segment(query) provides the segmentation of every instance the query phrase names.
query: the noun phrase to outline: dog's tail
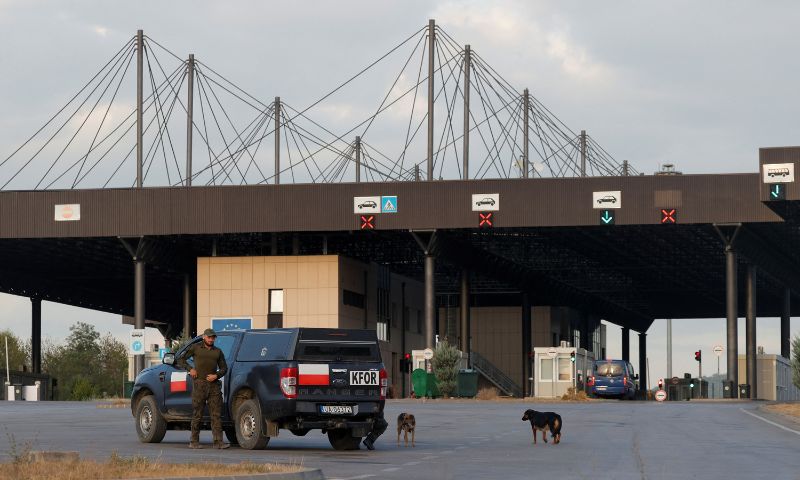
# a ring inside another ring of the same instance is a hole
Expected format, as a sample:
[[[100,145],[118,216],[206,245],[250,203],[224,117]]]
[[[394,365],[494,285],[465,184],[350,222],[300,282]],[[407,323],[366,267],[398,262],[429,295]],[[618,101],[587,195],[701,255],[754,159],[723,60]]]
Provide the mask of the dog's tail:
[[[555,418],[552,425],[551,429],[551,433],[553,436],[558,435],[560,435],[561,432],[562,422],[560,415],[555,415]]]

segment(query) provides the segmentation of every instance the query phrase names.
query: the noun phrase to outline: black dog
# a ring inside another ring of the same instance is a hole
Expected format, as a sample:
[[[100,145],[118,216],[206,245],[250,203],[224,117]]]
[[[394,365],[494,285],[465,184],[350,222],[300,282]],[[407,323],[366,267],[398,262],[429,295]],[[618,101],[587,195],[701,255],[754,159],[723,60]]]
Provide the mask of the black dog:
[[[533,433],[534,445],[537,441],[537,430],[541,430],[544,442],[547,443],[546,433],[549,429],[555,445],[560,443],[562,422],[561,416],[553,412],[541,412],[530,410],[526,410],[522,418],[523,421],[530,421]]]

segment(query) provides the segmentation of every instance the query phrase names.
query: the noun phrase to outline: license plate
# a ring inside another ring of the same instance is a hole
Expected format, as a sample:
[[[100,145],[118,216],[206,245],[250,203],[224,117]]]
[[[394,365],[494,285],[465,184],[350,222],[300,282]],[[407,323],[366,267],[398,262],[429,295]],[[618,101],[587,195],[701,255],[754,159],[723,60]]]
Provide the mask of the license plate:
[[[354,406],[329,405],[319,405],[320,413],[324,414],[345,415],[354,415]]]
[[[352,386],[377,386],[379,383],[379,373],[376,371],[349,371],[349,384]]]

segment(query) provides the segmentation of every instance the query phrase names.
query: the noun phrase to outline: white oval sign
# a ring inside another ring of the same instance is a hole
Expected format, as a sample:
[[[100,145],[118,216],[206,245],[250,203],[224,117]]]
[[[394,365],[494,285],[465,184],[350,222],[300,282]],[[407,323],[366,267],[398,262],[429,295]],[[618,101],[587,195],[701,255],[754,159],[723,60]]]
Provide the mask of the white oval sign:
[[[667,397],[667,392],[663,390],[659,390],[655,393],[655,397],[656,401],[661,402],[665,401]]]
[[[428,348],[423,351],[423,356],[425,360],[431,360],[433,357],[434,353],[432,349]]]
[[[722,346],[718,345],[716,346],[714,346],[713,349],[714,353],[719,357],[724,350],[724,349]]]

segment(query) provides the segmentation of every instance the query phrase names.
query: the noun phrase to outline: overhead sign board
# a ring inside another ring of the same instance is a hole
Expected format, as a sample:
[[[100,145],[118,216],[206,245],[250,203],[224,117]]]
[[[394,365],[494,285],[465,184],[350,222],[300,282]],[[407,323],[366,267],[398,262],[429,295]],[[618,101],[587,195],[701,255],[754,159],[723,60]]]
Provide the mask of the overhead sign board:
[[[381,196],[370,196],[368,197],[354,197],[354,214],[369,213],[380,213],[381,209]]]
[[[789,183],[794,182],[794,163],[784,163],[780,164],[766,164],[762,165],[763,179],[763,183]]]
[[[80,204],[64,204],[62,205],[55,205],[54,212],[54,221],[80,221]]]
[[[133,355],[141,355],[145,353],[145,345],[144,341],[145,329],[134,329],[130,331],[129,348],[129,353]]]
[[[397,196],[381,196],[381,213],[397,213],[398,209],[398,201]]]
[[[596,209],[617,209],[622,208],[622,204],[621,191],[600,191],[598,192],[593,192],[592,197],[592,206]]]
[[[768,184],[769,188],[769,194],[768,201],[786,200],[786,185],[779,183],[773,184]]]
[[[472,211],[482,212],[491,211],[500,211],[500,193],[493,193],[491,194],[472,194]]]

